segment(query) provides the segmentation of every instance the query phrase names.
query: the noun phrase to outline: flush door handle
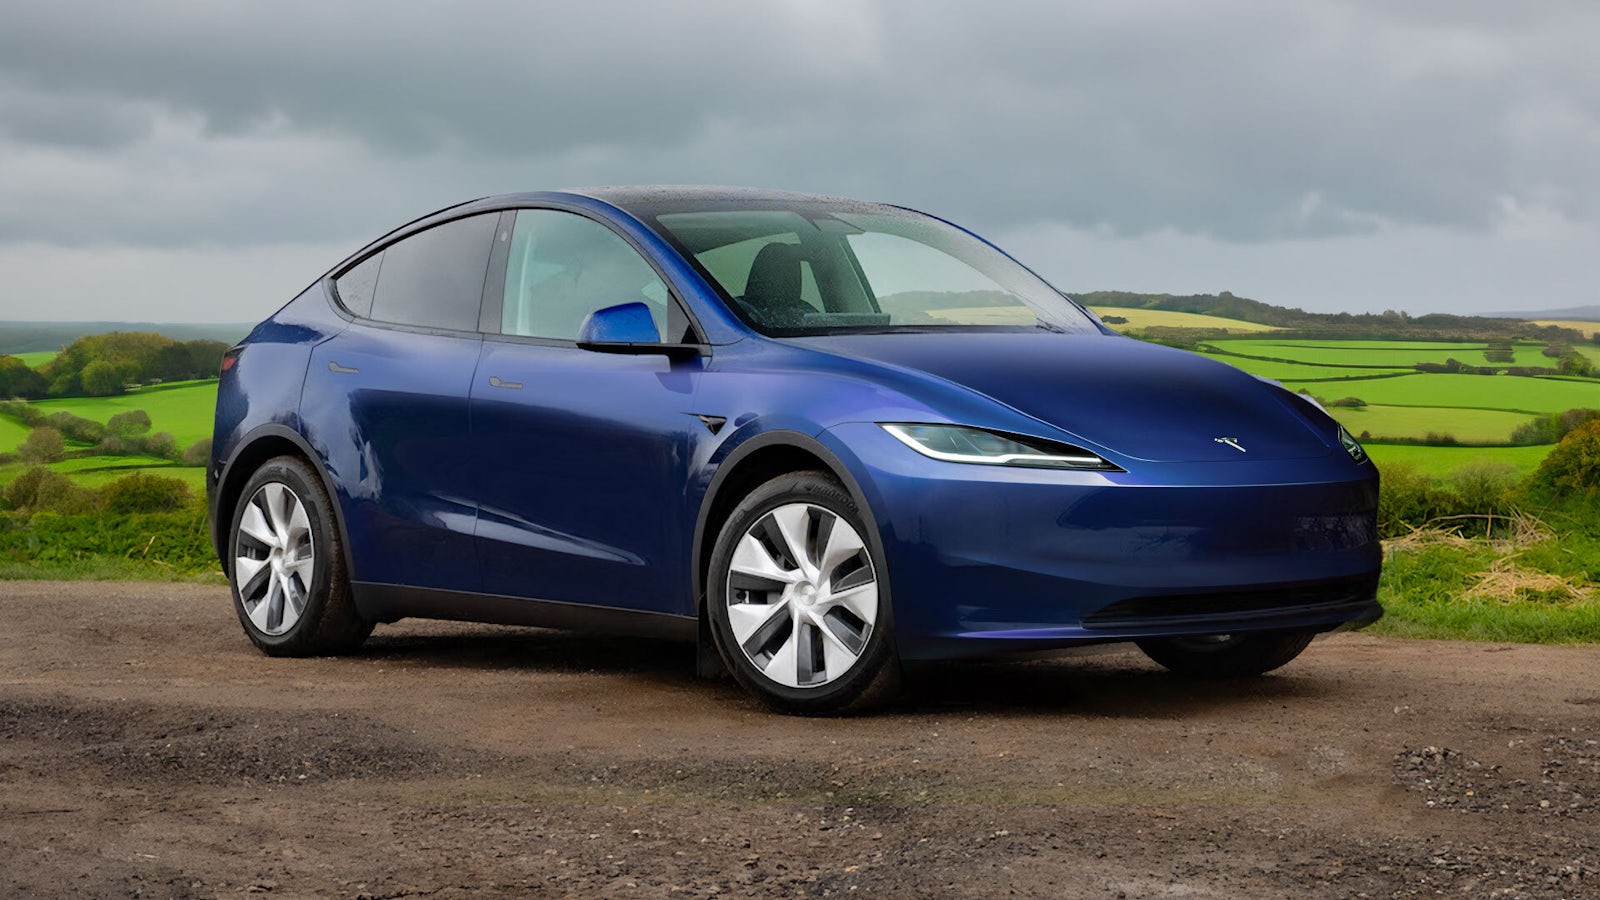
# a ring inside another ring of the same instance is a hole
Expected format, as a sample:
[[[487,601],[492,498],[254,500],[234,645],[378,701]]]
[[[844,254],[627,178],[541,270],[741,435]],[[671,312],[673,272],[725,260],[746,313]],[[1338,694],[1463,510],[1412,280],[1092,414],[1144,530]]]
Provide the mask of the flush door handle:
[[[523,384],[519,382],[504,381],[497,376],[491,375],[488,380],[490,387],[510,389],[523,389]]]
[[[343,366],[334,361],[328,362],[328,370],[333,373],[340,374],[359,374],[359,369],[354,367],[349,367]]]

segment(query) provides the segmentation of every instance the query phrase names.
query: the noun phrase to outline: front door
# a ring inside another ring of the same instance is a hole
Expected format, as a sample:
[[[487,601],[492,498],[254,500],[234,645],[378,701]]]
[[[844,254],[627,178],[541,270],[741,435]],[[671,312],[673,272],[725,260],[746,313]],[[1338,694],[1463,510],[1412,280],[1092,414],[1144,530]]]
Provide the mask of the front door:
[[[583,321],[594,309],[642,301],[656,314],[659,332],[672,333],[684,327],[682,314],[659,275],[631,245],[605,225],[574,213],[551,210],[518,211],[508,252],[500,335],[486,335],[472,385],[473,442],[479,455],[477,542],[487,593],[676,614],[692,613],[688,574],[693,525],[687,495],[691,468],[708,453],[709,432],[696,416],[695,395],[703,360],[590,352],[574,345]]]

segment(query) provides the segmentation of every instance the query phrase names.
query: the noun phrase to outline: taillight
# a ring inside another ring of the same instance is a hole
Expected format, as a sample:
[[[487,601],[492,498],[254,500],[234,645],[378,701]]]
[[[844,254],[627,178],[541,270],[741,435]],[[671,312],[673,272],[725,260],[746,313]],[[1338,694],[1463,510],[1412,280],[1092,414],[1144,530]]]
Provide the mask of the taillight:
[[[233,368],[244,348],[243,345],[236,345],[225,352],[222,359],[220,369],[221,373],[226,373]]]

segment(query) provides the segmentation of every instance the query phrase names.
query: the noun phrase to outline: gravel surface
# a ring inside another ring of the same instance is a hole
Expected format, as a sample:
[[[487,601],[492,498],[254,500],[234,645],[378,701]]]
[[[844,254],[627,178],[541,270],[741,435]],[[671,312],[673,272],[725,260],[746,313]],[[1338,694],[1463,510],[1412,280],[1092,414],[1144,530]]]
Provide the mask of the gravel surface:
[[[1202,683],[1170,677],[1133,652],[930,666],[912,672],[904,700],[875,715],[828,721],[765,713],[729,682],[697,682],[687,646],[544,631],[414,621],[380,628],[359,656],[279,661],[259,655],[240,632],[224,588],[159,584],[0,582],[0,897],[67,896],[822,896],[875,892],[888,896],[1286,897],[1600,897],[1600,647],[1542,647],[1332,636],[1272,677]]]

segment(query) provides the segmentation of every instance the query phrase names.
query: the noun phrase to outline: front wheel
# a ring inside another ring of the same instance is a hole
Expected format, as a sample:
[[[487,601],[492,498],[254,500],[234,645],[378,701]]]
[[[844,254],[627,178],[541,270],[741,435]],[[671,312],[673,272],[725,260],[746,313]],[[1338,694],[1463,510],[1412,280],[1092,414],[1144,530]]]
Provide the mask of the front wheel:
[[[893,647],[885,564],[869,543],[866,523],[850,494],[834,480],[818,472],[801,472],[775,478],[753,491],[733,510],[716,538],[708,575],[708,613],[718,650],[739,683],[780,712],[818,715],[868,705],[892,692],[899,675]]]
[[[1298,656],[1312,642],[1315,632],[1293,629],[1292,631],[1188,636],[1138,641],[1139,648],[1155,662],[1178,674],[1199,677],[1238,677],[1259,675],[1283,666]]]

